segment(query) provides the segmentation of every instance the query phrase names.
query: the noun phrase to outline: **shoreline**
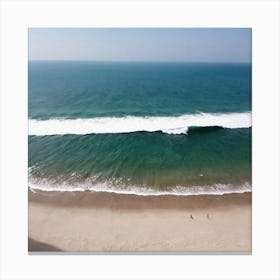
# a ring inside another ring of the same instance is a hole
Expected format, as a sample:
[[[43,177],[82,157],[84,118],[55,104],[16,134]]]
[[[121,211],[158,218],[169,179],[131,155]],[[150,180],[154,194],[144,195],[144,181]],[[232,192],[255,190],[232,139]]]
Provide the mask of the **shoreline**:
[[[106,253],[115,252],[129,252],[133,253],[142,252],[230,252],[251,253],[251,203],[252,197],[251,193],[217,195],[176,196],[172,195],[154,196],[142,196],[130,194],[121,194],[85,191],[81,192],[45,192],[41,191],[34,193],[30,189],[28,194],[29,204],[29,237],[39,242],[48,244],[63,251],[70,252],[102,252]],[[30,252],[39,250],[28,250]]]
[[[103,188],[102,189],[91,187],[85,188],[81,188],[68,186],[64,188],[57,187],[52,188],[48,186],[42,186],[40,187],[32,185],[28,187],[28,190],[34,193],[43,193],[48,192],[52,193],[59,192],[65,193],[70,192],[74,193],[83,192],[106,193],[125,195],[150,196],[188,196],[213,195],[238,194],[252,192],[252,188],[251,183],[245,182],[242,184],[237,185],[229,184],[219,184],[200,186],[193,185],[192,187],[174,187],[169,190],[152,190],[151,188],[141,187],[131,187],[134,189],[129,191],[125,189]],[[199,189],[199,192],[196,190]]]
[[[29,202],[52,205],[56,207],[73,207],[71,206],[86,208],[111,208],[134,209],[146,207],[146,209],[163,208],[176,208],[174,209],[192,207],[209,208],[213,203],[215,207],[222,207],[226,206],[228,207],[245,204],[251,201],[252,192],[223,194],[219,195],[206,194],[198,195],[172,195],[168,194],[164,195],[149,195],[127,194],[110,192],[78,191],[65,192],[63,191],[46,191],[36,190],[36,193],[29,190],[28,193],[28,198]]]

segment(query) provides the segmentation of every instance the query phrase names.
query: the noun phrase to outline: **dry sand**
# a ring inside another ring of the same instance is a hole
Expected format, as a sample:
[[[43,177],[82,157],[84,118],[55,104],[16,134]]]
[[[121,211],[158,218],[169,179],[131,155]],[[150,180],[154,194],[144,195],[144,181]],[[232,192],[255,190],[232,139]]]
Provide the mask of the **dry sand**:
[[[106,193],[80,192],[67,193],[55,192],[43,192],[33,193],[29,191],[29,237],[34,240],[29,241],[29,251],[53,251],[58,250],[76,252],[198,252],[251,252],[251,193],[222,195],[194,196],[141,196]]]

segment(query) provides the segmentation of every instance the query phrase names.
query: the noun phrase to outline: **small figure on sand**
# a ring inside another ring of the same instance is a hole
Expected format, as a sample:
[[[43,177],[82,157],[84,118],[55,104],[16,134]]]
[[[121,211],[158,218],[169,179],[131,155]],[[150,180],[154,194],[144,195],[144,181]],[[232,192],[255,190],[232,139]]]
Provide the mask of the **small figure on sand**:
[[[191,213],[190,218],[193,219],[195,218],[193,217]]]

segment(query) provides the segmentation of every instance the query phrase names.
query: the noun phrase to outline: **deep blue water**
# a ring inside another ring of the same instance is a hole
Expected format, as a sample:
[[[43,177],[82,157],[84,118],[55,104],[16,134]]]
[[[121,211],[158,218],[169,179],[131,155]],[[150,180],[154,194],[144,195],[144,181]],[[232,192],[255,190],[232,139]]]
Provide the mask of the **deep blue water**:
[[[102,63],[70,62],[66,63],[58,62],[29,62],[29,117],[47,119],[56,117],[71,118],[86,118],[110,116],[124,116],[128,115],[139,116],[169,116],[200,112],[242,112],[251,110],[251,64],[206,64],[198,63],[194,64],[178,63]]]

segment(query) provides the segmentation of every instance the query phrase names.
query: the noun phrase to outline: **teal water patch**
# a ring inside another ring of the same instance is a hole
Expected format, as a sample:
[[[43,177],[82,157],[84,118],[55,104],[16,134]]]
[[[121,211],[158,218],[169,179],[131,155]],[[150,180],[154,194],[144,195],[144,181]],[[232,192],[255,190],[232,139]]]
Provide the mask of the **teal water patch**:
[[[192,114],[200,112],[211,113],[245,112],[251,110],[251,64],[225,63],[107,63],[81,62],[29,62],[29,118],[36,119],[71,118],[71,119],[115,116],[120,117],[129,115],[134,116],[176,116],[186,114]]]
[[[162,191],[179,186],[185,187],[200,186],[211,186],[217,184],[225,184],[240,185],[251,182],[251,128],[245,129],[218,129],[200,132],[196,130],[187,135],[170,135],[158,132],[153,133],[141,132],[118,134],[96,134],[79,136],[75,135],[59,136],[29,136],[29,159],[30,175],[39,184],[59,185],[86,186],[109,182],[116,188],[120,188],[132,186],[148,187],[158,191]]]

